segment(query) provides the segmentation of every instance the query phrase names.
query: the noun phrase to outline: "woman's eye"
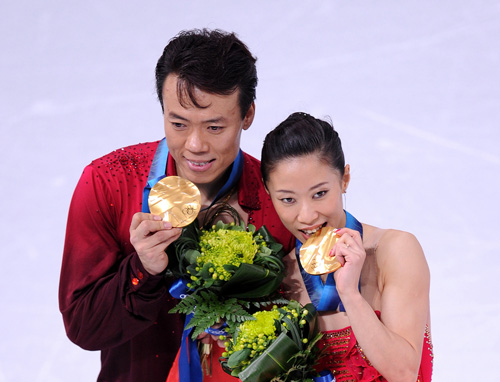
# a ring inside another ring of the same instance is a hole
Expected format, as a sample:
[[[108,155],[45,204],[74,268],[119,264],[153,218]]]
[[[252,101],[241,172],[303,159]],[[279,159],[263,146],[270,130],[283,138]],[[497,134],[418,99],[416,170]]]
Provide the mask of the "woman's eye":
[[[282,198],[280,199],[283,203],[288,204],[294,203],[292,202],[294,201],[293,198]]]
[[[321,191],[317,192],[314,196],[314,198],[322,198],[325,194],[326,196],[327,191]]]

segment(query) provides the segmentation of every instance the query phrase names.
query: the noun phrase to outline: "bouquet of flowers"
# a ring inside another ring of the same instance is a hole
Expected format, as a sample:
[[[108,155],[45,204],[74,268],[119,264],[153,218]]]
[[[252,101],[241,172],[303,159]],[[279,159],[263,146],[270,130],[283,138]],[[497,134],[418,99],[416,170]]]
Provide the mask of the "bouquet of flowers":
[[[238,219],[227,225],[221,221],[211,225],[205,224],[203,229],[198,228],[197,220],[185,228],[182,235],[175,243],[175,256],[168,255],[178,263],[171,271],[183,281],[187,290],[183,299],[170,311],[193,315],[186,329],[194,327],[191,338],[195,339],[199,334],[223,319],[230,327],[246,320],[256,319],[248,312],[252,305],[255,308],[285,301],[276,292],[284,276],[284,266],[281,260],[283,256],[282,245],[274,240],[265,226],[257,230],[255,226],[249,224],[248,229]],[[213,217],[219,216],[219,211],[213,215]]]
[[[279,307],[275,306],[270,310],[253,313],[255,320],[242,322],[234,331],[228,333],[233,336],[226,344],[226,351],[220,361],[225,371],[245,382],[269,382],[312,381],[318,374],[314,368],[320,354],[320,350],[314,346],[322,335],[318,334],[315,326],[316,318],[316,310],[312,304],[308,304],[303,308],[297,301],[291,301],[285,306]]]

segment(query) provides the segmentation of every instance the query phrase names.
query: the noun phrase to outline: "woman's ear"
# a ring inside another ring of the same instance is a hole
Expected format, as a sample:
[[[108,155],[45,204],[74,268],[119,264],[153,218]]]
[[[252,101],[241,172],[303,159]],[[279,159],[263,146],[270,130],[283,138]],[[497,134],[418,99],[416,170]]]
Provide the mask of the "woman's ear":
[[[263,179],[261,177],[261,180],[264,185],[265,190],[268,195],[270,195],[268,190],[267,187],[267,186]]]
[[[350,180],[350,165],[348,164],[346,164],[344,170],[344,174],[342,180],[342,193],[346,193]]]

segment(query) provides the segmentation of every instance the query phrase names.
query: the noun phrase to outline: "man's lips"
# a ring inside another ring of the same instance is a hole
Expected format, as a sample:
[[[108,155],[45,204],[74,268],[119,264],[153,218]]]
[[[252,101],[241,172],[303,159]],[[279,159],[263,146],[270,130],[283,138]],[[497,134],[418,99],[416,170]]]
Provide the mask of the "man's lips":
[[[214,159],[202,161],[200,160],[191,160],[186,158],[186,161],[190,169],[197,171],[202,171],[207,169],[210,168],[212,163],[213,163]]]
[[[187,159],[186,159],[189,163],[194,165],[201,166],[205,165],[213,161],[213,158],[212,160],[202,161],[195,161]]]

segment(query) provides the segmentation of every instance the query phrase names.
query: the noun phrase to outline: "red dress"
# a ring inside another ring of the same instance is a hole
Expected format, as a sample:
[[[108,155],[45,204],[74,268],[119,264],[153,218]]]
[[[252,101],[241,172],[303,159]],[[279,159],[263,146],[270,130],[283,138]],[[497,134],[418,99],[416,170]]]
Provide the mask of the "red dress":
[[[359,346],[350,326],[343,329],[324,332],[323,338],[319,341],[318,345],[320,349],[327,348],[325,356],[321,359],[317,369],[318,371],[329,369],[335,377],[337,382],[384,382],[386,381],[374,367],[370,363]],[[421,362],[418,375],[417,382],[430,382],[432,377],[433,349],[429,331],[426,326]]]

